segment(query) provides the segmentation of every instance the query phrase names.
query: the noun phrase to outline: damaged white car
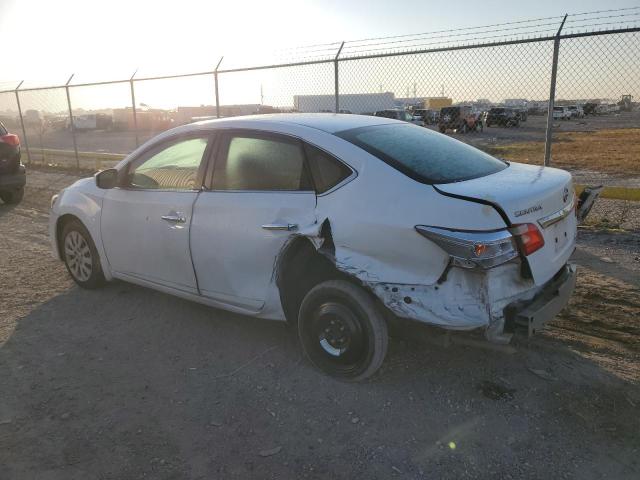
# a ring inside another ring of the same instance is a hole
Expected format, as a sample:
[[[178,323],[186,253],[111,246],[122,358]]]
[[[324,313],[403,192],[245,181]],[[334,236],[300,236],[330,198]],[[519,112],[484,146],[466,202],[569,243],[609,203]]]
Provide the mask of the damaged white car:
[[[562,170],[504,162],[451,138],[407,123],[378,117],[323,114],[280,114],[206,121],[172,129],[145,143],[115,167],[73,184],[52,198],[50,233],[54,253],[81,287],[95,288],[113,277],[231,311],[267,319],[286,320],[297,325],[302,347],[313,364],[331,375],[354,380],[370,377],[383,363],[388,343],[387,321],[395,316],[454,330],[484,329],[488,341],[507,342],[518,328],[532,334],[565,306],[575,285],[576,269],[568,262],[576,242],[576,198],[570,174]]]

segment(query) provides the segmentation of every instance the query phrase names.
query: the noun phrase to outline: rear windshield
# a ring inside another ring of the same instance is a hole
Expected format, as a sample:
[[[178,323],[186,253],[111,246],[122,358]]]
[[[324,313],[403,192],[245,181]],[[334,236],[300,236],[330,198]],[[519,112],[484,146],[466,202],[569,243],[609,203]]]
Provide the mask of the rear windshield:
[[[489,175],[506,168],[507,164],[477,149],[428,129],[410,124],[386,124],[346,130],[336,133],[336,135],[358,146],[410,177],[422,183],[431,184],[451,183]]]
[[[504,113],[505,111],[505,109],[503,108],[491,108],[490,111],[490,113]]]

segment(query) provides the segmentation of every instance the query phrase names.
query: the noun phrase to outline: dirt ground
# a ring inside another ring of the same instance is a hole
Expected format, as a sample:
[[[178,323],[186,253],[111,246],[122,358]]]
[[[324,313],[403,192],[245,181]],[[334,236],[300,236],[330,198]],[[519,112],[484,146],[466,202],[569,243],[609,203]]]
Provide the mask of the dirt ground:
[[[393,339],[382,371],[368,382],[350,385],[319,374],[303,358],[292,333],[281,324],[234,315],[117,281],[98,291],[85,291],[73,286],[62,265],[50,256],[47,232],[47,212],[50,195],[75,179],[71,174],[31,170],[25,202],[16,207],[0,206],[0,479],[37,479],[388,478],[427,479],[508,478],[638,479],[640,473],[640,237],[635,208],[620,230],[603,230],[601,223],[582,229],[575,258],[581,273],[571,304],[543,334],[530,340],[519,340],[507,348],[481,348],[472,337],[446,336],[428,328],[406,328]],[[596,206],[598,215],[612,216],[621,204],[611,201]]]

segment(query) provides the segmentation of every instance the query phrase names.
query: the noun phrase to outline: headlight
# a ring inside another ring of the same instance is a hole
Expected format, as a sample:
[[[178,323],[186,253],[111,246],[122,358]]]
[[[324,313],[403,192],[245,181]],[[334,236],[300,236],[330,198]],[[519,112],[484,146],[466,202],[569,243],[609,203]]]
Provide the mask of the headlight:
[[[59,194],[55,194],[51,197],[50,204],[50,205],[51,210],[54,206],[59,197]]]
[[[464,231],[447,229],[438,227],[418,225],[414,228],[422,235],[435,243],[448,253],[456,265],[465,268],[491,268],[506,262],[518,256],[518,250],[514,238],[508,230],[486,231]]]

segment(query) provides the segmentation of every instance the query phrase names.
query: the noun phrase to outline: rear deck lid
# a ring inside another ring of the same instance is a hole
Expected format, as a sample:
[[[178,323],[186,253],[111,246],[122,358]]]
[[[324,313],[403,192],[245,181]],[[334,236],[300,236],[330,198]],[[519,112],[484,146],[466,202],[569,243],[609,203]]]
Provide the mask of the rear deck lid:
[[[568,260],[575,246],[576,228],[577,222],[572,208],[575,198],[571,175],[565,171],[548,167],[511,163],[508,168],[486,176],[461,182],[435,185],[441,193],[473,199],[494,205],[511,225],[531,223],[536,225],[543,235],[546,244],[527,258],[536,284],[546,283]]]

